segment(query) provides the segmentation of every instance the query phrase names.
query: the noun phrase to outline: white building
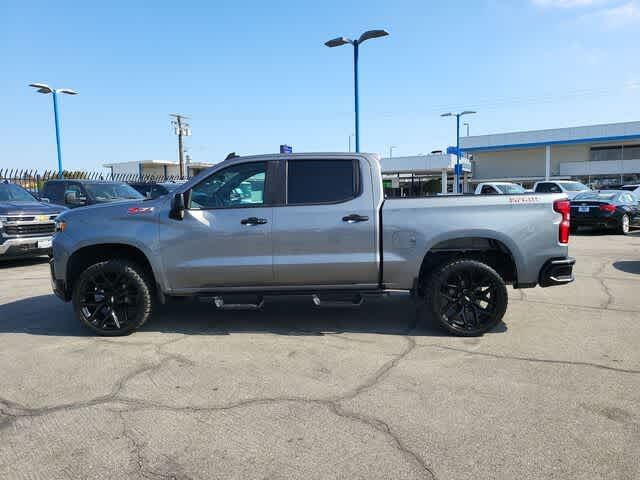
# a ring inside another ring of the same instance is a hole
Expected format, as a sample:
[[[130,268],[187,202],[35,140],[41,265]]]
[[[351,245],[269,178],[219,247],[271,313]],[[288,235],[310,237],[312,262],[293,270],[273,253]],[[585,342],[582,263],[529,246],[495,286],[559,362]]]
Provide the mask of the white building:
[[[457,159],[455,155],[440,153],[432,153],[434,154],[397,157],[381,158],[381,167],[385,189],[391,188],[395,190],[394,195],[399,196],[419,196],[431,193],[437,193],[432,190],[434,179],[439,180],[440,184],[438,189],[440,193],[446,193],[453,190],[453,178]],[[463,186],[465,186],[468,182],[471,171],[471,162],[463,156],[460,160],[463,174]],[[429,190],[424,189],[428,186]]]
[[[460,139],[461,149],[465,154],[473,156],[473,183],[489,181],[515,181],[529,188],[535,181],[547,179],[575,179],[594,186],[638,182],[640,178],[640,122],[618,123],[544,130],[516,132],[464,137]]]
[[[162,177],[179,177],[179,164],[177,161],[157,160],[144,160],[140,161],[120,162],[103,164],[103,166],[110,169],[112,175],[133,175],[146,176],[148,175]],[[212,166],[213,164],[202,162],[189,162],[185,164],[185,175],[190,178],[203,170]]]

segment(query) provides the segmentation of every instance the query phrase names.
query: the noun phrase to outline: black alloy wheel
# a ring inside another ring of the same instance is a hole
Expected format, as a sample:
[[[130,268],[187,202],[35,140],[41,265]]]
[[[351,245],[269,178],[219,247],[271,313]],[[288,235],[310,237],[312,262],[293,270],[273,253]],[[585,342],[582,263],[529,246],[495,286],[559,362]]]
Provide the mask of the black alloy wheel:
[[[95,264],[88,268],[82,273],[75,286],[73,294],[73,302],[76,313],[82,323],[100,336],[114,336],[127,335],[143,324],[151,315],[152,304],[151,289],[143,271],[136,265],[126,261],[110,260]]]
[[[433,273],[428,282],[425,299],[429,305],[432,315],[444,329],[455,335],[462,336],[478,336],[494,328],[502,319],[507,308],[508,296],[504,281],[494,269],[484,263],[474,260],[457,260],[443,265]]]

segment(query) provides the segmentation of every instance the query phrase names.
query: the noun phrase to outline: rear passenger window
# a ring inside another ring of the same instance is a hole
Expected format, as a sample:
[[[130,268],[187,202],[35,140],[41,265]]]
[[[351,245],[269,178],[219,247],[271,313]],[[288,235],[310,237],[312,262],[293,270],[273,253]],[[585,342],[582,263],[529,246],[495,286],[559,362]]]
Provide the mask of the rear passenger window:
[[[297,160],[288,162],[287,187],[287,204],[294,204],[333,203],[344,201],[355,197],[358,192],[358,188],[357,161],[347,160]]]
[[[64,202],[64,182],[49,182],[44,189],[43,197],[47,198],[53,203],[59,203]]]
[[[562,191],[558,185],[554,183],[539,183],[535,190],[538,193],[562,193]]]

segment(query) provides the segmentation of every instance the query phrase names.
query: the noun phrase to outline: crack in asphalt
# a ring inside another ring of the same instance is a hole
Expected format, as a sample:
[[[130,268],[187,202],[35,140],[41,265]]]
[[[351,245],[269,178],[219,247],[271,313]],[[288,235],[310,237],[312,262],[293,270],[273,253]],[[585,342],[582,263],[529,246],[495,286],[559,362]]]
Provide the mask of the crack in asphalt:
[[[187,335],[158,344],[153,344],[157,355],[161,357],[160,361],[141,365],[121,377],[113,386],[110,393],[87,400],[37,408],[30,408],[0,397],[0,413],[4,418],[0,420],[0,432],[20,417],[38,417],[61,411],[66,411],[112,403],[120,403],[131,407],[124,411],[115,412],[123,424],[123,435],[131,444],[139,474],[146,478],[178,478],[174,475],[154,472],[145,467],[141,447],[127,428],[124,413],[131,411],[145,409],[156,409],[177,412],[217,412],[258,405],[289,402],[323,406],[336,415],[358,422],[383,434],[395,448],[399,452],[414,463],[431,479],[437,480],[435,473],[419,454],[410,449],[394,431],[382,420],[345,409],[339,402],[351,400],[376,386],[404,359],[416,348],[416,341],[409,335],[416,324],[411,324],[404,337],[407,343],[406,347],[392,359],[384,363],[372,376],[350,391],[342,395],[323,399],[312,399],[301,397],[277,397],[248,399],[220,406],[187,406],[179,407],[121,395],[128,382],[141,375],[159,370],[169,361],[175,361],[192,366],[197,363],[179,354],[167,352],[165,347],[189,337]],[[118,343],[112,340],[95,339],[96,343]],[[118,345],[133,345],[125,342]],[[134,345],[140,346],[139,342]]]
[[[564,360],[544,359],[532,357],[515,356],[476,351],[453,347],[435,344],[427,344],[423,345],[419,345],[419,348],[434,348],[447,350],[494,358],[539,363],[578,366],[584,366],[623,373],[636,374],[640,374],[640,370],[618,368],[596,363]]]
[[[132,433],[127,427],[127,422],[124,417],[125,411],[120,411],[111,409],[107,409],[117,415],[123,426],[122,432],[121,433],[123,437],[127,439],[132,449],[131,453],[134,457],[134,461],[136,465],[136,469],[139,475],[150,480],[165,479],[176,480],[180,478],[188,480],[190,478],[183,474],[179,475],[174,473],[163,473],[150,469],[144,465],[144,456],[142,453],[143,446],[137,441]]]
[[[409,448],[396,433],[393,432],[387,423],[380,419],[344,410],[338,403],[331,402],[332,410],[338,416],[363,423],[383,434],[391,439],[397,450],[401,452],[415,463],[434,480],[438,478],[433,470],[424,460],[420,455]]]

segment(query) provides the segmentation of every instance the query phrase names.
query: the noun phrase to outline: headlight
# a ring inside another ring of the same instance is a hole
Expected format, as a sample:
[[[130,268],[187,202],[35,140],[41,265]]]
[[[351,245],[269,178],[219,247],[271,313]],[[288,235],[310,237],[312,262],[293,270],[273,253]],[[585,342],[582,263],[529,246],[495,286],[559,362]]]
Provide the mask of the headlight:
[[[57,220],[56,218],[55,223],[55,231],[58,232],[64,232],[66,228],[66,222],[63,220]]]

